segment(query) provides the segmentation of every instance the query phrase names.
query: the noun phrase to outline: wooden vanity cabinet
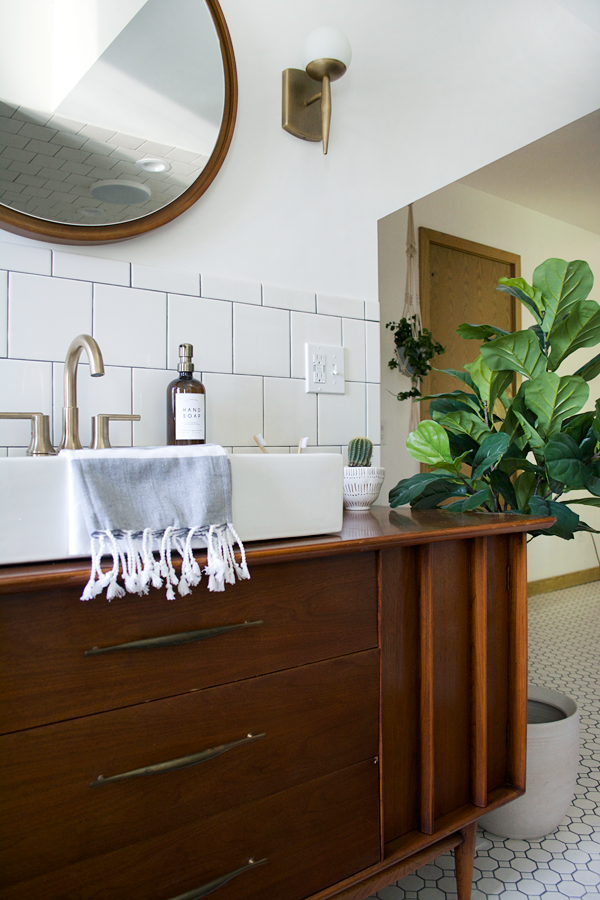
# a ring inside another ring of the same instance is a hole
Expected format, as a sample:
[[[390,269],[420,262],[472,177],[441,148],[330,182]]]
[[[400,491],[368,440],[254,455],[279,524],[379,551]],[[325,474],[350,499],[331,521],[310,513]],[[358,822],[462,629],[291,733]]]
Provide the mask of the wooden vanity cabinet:
[[[360,900],[449,849],[455,849],[459,900],[469,899],[477,817],[523,792],[526,726],[526,592],[525,529],[552,522],[509,516],[452,515],[433,511],[404,515],[381,508],[369,513],[347,514],[341,535],[247,545],[251,579],[211,595],[202,584],[189,596],[168,602],[163,591],[115,600],[78,601],[89,570],[85,561],[0,569],[1,668],[0,685],[0,897],[4,900],[191,900],[213,893],[221,900]],[[156,638],[183,634],[191,639],[156,647]],[[121,646],[149,639],[141,649]]]

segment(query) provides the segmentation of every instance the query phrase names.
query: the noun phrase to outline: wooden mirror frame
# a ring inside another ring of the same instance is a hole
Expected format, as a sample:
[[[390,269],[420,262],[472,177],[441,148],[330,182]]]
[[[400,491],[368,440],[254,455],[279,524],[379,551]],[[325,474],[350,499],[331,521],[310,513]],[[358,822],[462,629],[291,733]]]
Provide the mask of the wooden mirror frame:
[[[0,203],[0,227],[7,231],[40,240],[47,240],[58,243],[89,245],[121,241],[145,233],[172,221],[195,203],[211,184],[225,159],[232,139],[236,119],[238,94],[236,68],[233,47],[224,15],[217,0],[205,0],[213,19],[220,43],[224,69],[225,95],[223,117],[217,141],[208,162],[196,181],[179,196],[162,208],[152,213],[127,222],[105,225],[73,225],[36,218],[12,209]]]

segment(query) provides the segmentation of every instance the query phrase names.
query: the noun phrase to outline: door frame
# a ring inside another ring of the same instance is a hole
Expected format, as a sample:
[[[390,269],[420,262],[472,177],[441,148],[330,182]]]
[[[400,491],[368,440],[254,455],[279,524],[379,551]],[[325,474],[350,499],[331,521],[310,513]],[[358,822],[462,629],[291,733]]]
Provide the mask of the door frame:
[[[520,277],[521,271],[521,259],[520,255],[440,232],[421,226],[418,230],[419,234],[419,284],[422,324],[431,330],[430,313],[430,282],[428,273],[430,265],[430,246],[435,245],[467,253],[471,255],[505,263],[511,266],[511,277]],[[511,322],[513,331],[521,330],[521,304],[511,295]]]

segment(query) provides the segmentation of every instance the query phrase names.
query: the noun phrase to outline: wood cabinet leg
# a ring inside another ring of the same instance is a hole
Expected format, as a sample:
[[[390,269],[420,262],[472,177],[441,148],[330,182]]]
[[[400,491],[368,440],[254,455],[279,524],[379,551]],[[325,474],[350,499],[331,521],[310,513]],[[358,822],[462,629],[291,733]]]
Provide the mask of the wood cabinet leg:
[[[460,830],[463,837],[463,843],[457,846],[454,851],[458,900],[470,900],[472,884],[475,852],[475,847],[477,828],[477,823],[474,822]]]

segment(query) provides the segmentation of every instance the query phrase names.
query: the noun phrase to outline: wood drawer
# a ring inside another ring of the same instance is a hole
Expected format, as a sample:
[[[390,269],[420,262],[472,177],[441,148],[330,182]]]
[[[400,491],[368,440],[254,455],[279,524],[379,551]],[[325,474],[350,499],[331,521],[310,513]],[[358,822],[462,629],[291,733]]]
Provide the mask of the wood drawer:
[[[375,649],[345,657],[133,707],[0,737],[2,811],[0,815],[0,884],[5,885],[61,868],[83,859],[143,840],[376,756],[378,752],[379,653]],[[172,760],[245,738],[248,733],[266,735],[192,767],[90,786],[100,775],[110,776]]]
[[[366,649],[377,647],[377,590],[375,553],[370,553],[252,566],[252,579],[227,588],[224,593],[210,594],[202,584],[190,596],[167,602],[164,591],[153,591],[146,597],[129,596],[111,603],[102,598],[81,604],[78,589],[3,596],[0,600],[0,651],[4,660],[0,677],[0,724],[4,733],[242,679]],[[242,625],[246,622],[263,622],[257,626],[237,628],[209,639],[150,649],[124,650],[86,657],[87,650],[221,626]]]
[[[246,866],[249,859],[269,861],[238,875],[215,892],[215,900],[299,900],[378,861],[380,857],[379,818],[379,765],[373,759],[258,801],[111,852],[6,888],[2,894],[3,900],[117,900],[169,900]]]

